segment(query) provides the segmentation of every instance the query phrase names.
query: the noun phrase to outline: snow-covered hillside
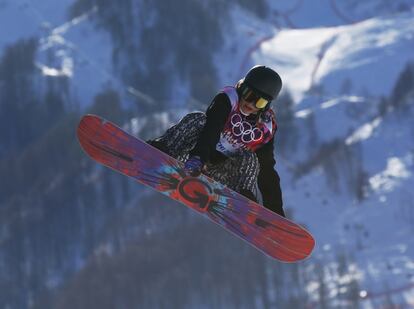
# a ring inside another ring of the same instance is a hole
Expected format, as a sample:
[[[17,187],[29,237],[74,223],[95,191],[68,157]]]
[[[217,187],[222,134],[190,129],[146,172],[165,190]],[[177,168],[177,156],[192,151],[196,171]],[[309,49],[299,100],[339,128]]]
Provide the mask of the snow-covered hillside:
[[[414,240],[412,236],[414,225],[414,192],[414,128],[412,120],[414,116],[413,96],[409,107],[402,111],[391,108],[384,114],[379,113],[380,97],[391,95],[397,79],[408,63],[413,61],[414,26],[413,13],[402,13],[391,16],[374,18],[347,26],[297,30],[283,29],[270,40],[262,44],[260,49],[253,55],[254,62],[267,63],[279,70],[285,81],[285,87],[291,91],[296,101],[296,119],[302,133],[299,145],[288,157],[281,158],[278,165],[282,173],[285,201],[294,212],[295,218],[305,223],[315,235],[318,241],[315,257],[327,262],[343,250],[353,256],[362,288],[360,297],[368,299],[369,292],[408,287],[397,296],[403,298],[400,303],[414,303],[414,291],[409,289],[414,283]],[[360,201],[348,188],[351,177],[360,177],[364,187]],[[312,119],[317,135],[309,146],[306,139],[308,132],[307,120]],[[291,169],[300,166],[308,166],[296,179]],[[319,151],[328,145],[333,147],[323,155]],[[332,298],[345,291],[332,291]],[[377,304],[374,299],[367,306]],[[331,278],[336,281],[342,278]]]
[[[344,26],[298,30],[282,30],[270,40],[263,43],[260,50],[254,54],[254,61],[267,61],[275,66],[284,77],[285,85],[292,93],[298,103],[305,93],[315,88],[322,87],[323,94],[327,96],[334,96],[348,91],[354,95],[376,96],[387,95],[392,91],[395,81],[408,61],[413,59],[412,46],[414,39],[413,13],[405,13],[397,16],[373,18],[356,24]]]
[[[285,1],[272,1],[268,1],[270,8],[270,20],[275,22],[280,26],[284,28],[311,28],[329,26],[337,26],[356,23],[377,16],[387,16],[404,12],[411,11],[414,4],[413,0],[368,0],[364,1],[352,0],[343,1],[335,0],[317,0],[309,1],[305,0]]]
[[[96,8],[78,17],[68,20],[68,8],[73,2],[72,0],[58,1],[30,1],[20,0],[16,1],[4,0],[1,2],[0,17],[0,25],[2,33],[0,37],[0,48],[4,48],[19,39],[34,37],[38,39],[38,52],[36,66],[43,76],[60,77],[66,77],[70,79],[70,94],[75,102],[83,107],[89,105],[96,94],[106,87],[110,86],[125,94],[128,90],[128,86],[121,83],[118,77],[113,73],[112,56],[112,43],[107,33],[97,30],[91,20],[96,12]]]

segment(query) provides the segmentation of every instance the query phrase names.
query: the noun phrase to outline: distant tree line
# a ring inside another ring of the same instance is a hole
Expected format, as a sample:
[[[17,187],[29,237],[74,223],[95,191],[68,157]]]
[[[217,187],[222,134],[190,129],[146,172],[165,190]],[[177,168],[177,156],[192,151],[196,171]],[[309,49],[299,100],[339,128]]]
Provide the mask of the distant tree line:
[[[41,295],[47,295],[51,285],[58,284],[73,272],[78,270],[78,263],[92,251],[103,236],[103,226],[129,197],[129,189],[126,178],[105,171],[102,180],[91,177],[95,166],[82,152],[76,138],[76,128],[80,118],[79,112],[75,109],[69,108],[67,93],[67,80],[56,77],[45,77],[35,65],[35,57],[37,49],[37,39],[25,39],[6,48],[0,59],[0,176],[1,245],[0,266],[0,285],[4,293],[0,293],[0,308],[27,308],[29,303]],[[115,91],[108,89],[97,95],[88,112],[100,114],[121,123],[132,115],[122,109],[119,96]]]
[[[393,88],[392,92],[389,97],[385,97],[381,98],[381,101],[378,109],[381,116],[383,116],[392,109],[405,110],[410,107],[414,105],[414,63],[409,61],[404,68],[397,79],[396,83]]]
[[[193,308],[203,305],[209,308],[272,308],[270,307],[287,308],[294,303],[299,305],[298,309],[309,300],[305,292],[301,264],[286,265],[270,261],[262,255],[242,242],[235,239],[216,226],[202,219],[198,218],[195,222],[177,226],[167,233],[138,237],[117,255],[112,256],[105,254],[98,255],[63,289],[57,292],[51,304],[53,308],[86,308],[90,307],[109,308],[123,307],[128,308],[142,307],[147,308]]]
[[[221,0],[197,1],[190,0],[168,1],[122,0],[116,2],[108,0],[77,0],[71,8],[70,16],[77,16],[95,7],[98,9],[95,21],[98,26],[109,32],[114,43],[113,54],[113,62],[119,73],[127,83],[156,98],[161,108],[174,89],[188,85],[190,95],[202,102],[208,104],[212,94],[217,90],[217,74],[213,56],[222,48],[229,21],[229,10],[235,3]],[[262,17],[267,14],[267,5],[265,0],[253,1],[238,0],[237,2],[243,7]],[[145,113],[145,107],[140,111]],[[182,98],[183,102],[188,98]]]
[[[294,102],[289,91],[285,90],[277,99],[273,104],[272,108],[274,109],[276,115],[277,129],[275,140],[276,150],[276,158],[279,154],[284,157],[289,157],[289,154],[295,151],[297,146],[299,134],[297,125],[295,120],[294,107]]]
[[[56,84],[56,80],[44,78],[35,66],[35,56],[37,49],[37,39],[25,39],[7,47],[0,59],[0,158],[13,154],[15,155],[30,143],[43,134],[61,118],[64,112],[64,104],[65,100],[60,87]],[[47,86],[41,87],[42,83]]]

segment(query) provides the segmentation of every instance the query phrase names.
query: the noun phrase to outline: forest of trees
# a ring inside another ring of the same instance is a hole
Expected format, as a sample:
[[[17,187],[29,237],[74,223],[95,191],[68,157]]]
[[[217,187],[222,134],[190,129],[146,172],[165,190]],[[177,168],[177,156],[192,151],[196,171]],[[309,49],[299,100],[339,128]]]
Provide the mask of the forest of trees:
[[[107,0],[76,0],[71,9],[70,16],[77,16],[95,7],[99,10],[95,19],[98,26],[109,32],[114,43],[113,54],[113,60],[120,74],[126,83],[154,97],[164,108],[172,87],[176,87],[177,77],[183,82],[189,84],[189,94],[201,102],[208,103],[211,98],[211,94],[218,89],[216,68],[214,62],[214,54],[220,50],[226,29],[230,26],[229,19],[229,11],[235,4],[220,0],[212,0],[204,2],[188,0],[180,1],[179,6],[176,2],[166,1],[144,1],[124,0],[115,2]],[[241,5],[262,17],[267,14],[267,6],[265,1],[252,1],[238,0]]]

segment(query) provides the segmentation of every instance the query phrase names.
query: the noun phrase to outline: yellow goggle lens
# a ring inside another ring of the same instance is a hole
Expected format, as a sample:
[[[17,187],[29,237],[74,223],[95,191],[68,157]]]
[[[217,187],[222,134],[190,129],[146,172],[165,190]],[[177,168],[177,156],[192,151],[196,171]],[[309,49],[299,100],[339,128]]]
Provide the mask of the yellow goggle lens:
[[[265,105],[267,105],[269,101],[263,98],[259,98],[256,102],[255,105],[256,107],[261,109],[265,107],[267,106]]]

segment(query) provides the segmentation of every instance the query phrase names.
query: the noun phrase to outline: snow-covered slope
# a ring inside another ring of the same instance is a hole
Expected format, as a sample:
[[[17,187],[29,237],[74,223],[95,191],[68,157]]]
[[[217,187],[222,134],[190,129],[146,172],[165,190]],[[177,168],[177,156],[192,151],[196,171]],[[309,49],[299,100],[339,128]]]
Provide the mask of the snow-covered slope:
[[[43,76],[60,77],[67,77],[70,81],[70,94],[75,102],[83,107],[89,105],[96,94],[104,88],[109,86],[123,93],[127,92],[128,86],[121,83],[113,72],[112,57],[112,43],[107,33],[96,28],[91,19],[96,12],[96,8],[71,20],[68,20],[68,8],[73,2],[72,0],[58,1],[48,1],[2,0],[0,14],[0,28],[2,32],[0,39],[0,49],[16,42],[16,40],[34,37],[38,39],[38,49],[36,66]]]
[[[414,25],[412,12],[392,17],[380,17],[367,20],[357,24],[327,28],[319,28],[299,30],[282,30],[270,40],[266,41],[254,56],[255,62],[267,61],[280,71],[284,78],[285,85],[292,93],[296,101],[300,101],[304,93],[315,87],[324,87],[320,91],[327,95],[335,95],[346,91],[356,95],[389,95],[396,79],[409,59],[413,59],[412,47],[414,40]]]
[[[386,0],[368,0],[364,1],[352,0],[343,1],[335,0],[315,0],[311,1],[301,0],[293,1],[268,1],[270,8],[270,20],[275,22],[280,26],[290,28],[312,28],[324,26],[336,26],[356,23],[376,16],[390,15],[412,11],[414,5],[414,1],[410,0],[398,0],[394,1]]]
[[[217,64],[221,69],[221,79],[224,85],[234,83],[252,63],[267,64],[277,69],[283,77],[285,88],[291,92],[295,100],[295,124],[299,131],[298,147],[288,155],[282,156],[277,152],[277,168],[281,175],[286,207],[294,218],[308,227],[314,234],[317,240],[317,248],[309,264],[319,261],[325,264],[325,280],[330,285],[329,296],[339,307],[342,295],[350,293],[348,287],[335,288],[355,280],[360,284],[356,293],[366,308],[374,308],[384,303],[383,295],[389,294],[399,304],[413,303],[414,269],[414,241],[412,237],[414,214],[413,196],[414,146],[413,106],[403,110],[388,108],[385,113],[380,113],[381,96],[389,97],[401,72],[409,61],[414,61],[412,50],[414,35],[413,13],[404,13],[374,18],[350,25],[309,29],[279,29],[238,10],[233,10],[234,31],[229,32],[225,45],[216,58]],[[343,254],[353,261],[349,269],[341,276],[328,275],[338,272],[337,258]],[[317,289],[319,283],[315,280],[309,284],[308,291],[313,302],[318,303]]]
[[[414,184],[413,175],[414,168],[413,145],[413,127],[410,121],[414,115],[412,108],[409,116],[404,121],[399,113],[392,113],[378,120],[381,124],[373,125],[369,122],[361,122],[361,126],[353,132],[361,137],[358,147],[362,156],[360,166],[350,165],[348,160],[353,160],[345,153],[339,152],[325,159],[334,165],[331,172],[325,162],[315,165],[313,169],[294,183],[289,183],[289,172],[284,171],[285,165],[282,159],[279,165],[284,179],[285,197],[288,207],[293,209],[296,218],[307,224],[314,233],[318,241],[315,257],[328,261],[339,253],[344,251],[355,259],[358,270],[362,289],[375,291],[404,286],[413,282],[412,274],[413,270],[414,242],[412,237],[413,227],[413,197],[412,188]],[[358,201],[343,183],[348,181],[347,169],[361,168],[367,180],[363,201]],[[348,123],[354,122],[338,111],[335,115],[336,123],[325,126],[325,135],[332,133],[331,139],[338,134],[337,128],[346,127]],[[332,186],[328,173],[333,173],[339,183],[339,191]],[[315,122],[322,126],[326,121],[317,114]],[[362,127],[371,127],[368,133],[363,133]],[[349,135],[345,134],[341,140],[346,142]]]
[[[375,18],[351,25],[326,28],[295,30],[284,29],[264,44],[253,56],[255,62],[266,63],[278,69],[285,80],[285,85],[292,93],[296,102],[296,122],[301,132],[299,146],[287,157],[280,158],[278,165],[281,172],[286,206],[293,211],[296,219],[307,224],[318,240],[315,257],[328,263],[343,251],[355,259],[355,273],[361,285],[361,299],[366,299],[367,308],[380,304],[369,297],[371,292],[408,287],[394,294],[401,298],[399,303],[413,303],[414,298],[410,288],[414,283],[413,273],[414,241],[412,237],[414,217],[414,194],[412,190],[414,186],[414,128],[412,120],[414,116],[413,97],[410,105],[401,111],[390,107],[384,115],[379,112],[380,96],[390,96],[400,74],[408,63],[413,61],[414,25],[412,13],[402,13],[391,16]],[[363,189],[359,200],[353,191],[352,185],[359,182]],[[317,134],[309,144],[309,123],[310,119]],[[341,292],[332,290],[332,298],[338,297]],[[301,173],[291,173],[298,167],[302,168]],[[342,278],[331,278],[332,282],[337,282]]]

